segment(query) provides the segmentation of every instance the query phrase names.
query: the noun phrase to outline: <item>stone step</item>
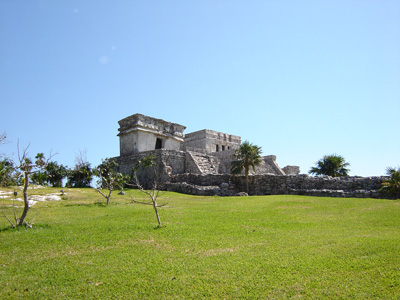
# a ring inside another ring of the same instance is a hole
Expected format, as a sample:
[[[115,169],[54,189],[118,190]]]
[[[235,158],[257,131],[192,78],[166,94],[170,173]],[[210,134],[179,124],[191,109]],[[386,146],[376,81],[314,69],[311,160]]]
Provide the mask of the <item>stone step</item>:
[[[218,173],[216,168],[210,160],[209,157],[202,154],[198,154],[192,153],[192,156],[196,164],[199,168],[202,174],[216,174]]]

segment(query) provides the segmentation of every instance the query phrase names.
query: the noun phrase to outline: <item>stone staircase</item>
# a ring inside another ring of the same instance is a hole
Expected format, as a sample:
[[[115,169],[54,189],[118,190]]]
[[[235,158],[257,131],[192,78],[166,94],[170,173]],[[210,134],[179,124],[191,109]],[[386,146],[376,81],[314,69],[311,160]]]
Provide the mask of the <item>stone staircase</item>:
[[[194,152],[190,152],[190,155],[193,161],[197,167],[200,174],[218,174],[218,170],[219,164],[218,159],[212,156],[207,155],[202,153]]]

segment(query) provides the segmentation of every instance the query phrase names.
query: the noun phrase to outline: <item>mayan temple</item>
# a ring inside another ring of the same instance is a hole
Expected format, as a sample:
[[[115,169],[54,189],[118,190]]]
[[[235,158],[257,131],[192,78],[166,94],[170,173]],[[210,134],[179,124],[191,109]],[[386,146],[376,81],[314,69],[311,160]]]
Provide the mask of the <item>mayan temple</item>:
[[[241,144],[241,137],[238,136],[206,129],[186,134],[183,131],[187,128],[182,125],[151,117],[140,114],[134,114],[119,121],[119,126],[120,155],[117,159],[119,163],[121,172],[129,173],[135,161],[142,156],[152,154],[156,157],[160,157],[160,162],[169,174],[182,174],[186,173],[195,174],[229,174],[234,152]],[[274,155],[264,156],[261,166],[256,169],[255,174],[291,175],[300,173],[298,167],[286,167],[282,169],[278,166]]]

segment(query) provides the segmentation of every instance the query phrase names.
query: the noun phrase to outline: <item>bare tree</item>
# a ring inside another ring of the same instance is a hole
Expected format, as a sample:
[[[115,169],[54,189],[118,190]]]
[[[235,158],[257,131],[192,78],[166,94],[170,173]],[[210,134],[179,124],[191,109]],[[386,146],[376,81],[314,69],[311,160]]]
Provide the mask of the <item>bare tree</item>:
[[[46,160],[43,153],[38,153],[35,157],[36,160],[33,162],[31,158],[28,155],[27,150],[29,146],[22,151],[22,156],[20,153],[19,144],[18,146],[18,157],[19,163],[15,168],[20,171],[23,178],[23,184],[24,182],[23,190],[23,194],[24,206],[23,211],[20,217],[17,217],[16,212],[14,206],[14,222],[11,221],[6,215],[3,208],[3,216],[8,220],[12,227],[18,227],[24,225],[31,227],[31,225],[26,222],[26,218],[30,207],[27,193],[29,184],[29,179],[30,175],[39,171],[43,169],[51,158],[53,156],[51,153],[49,159]]]
[[[154,156],[150,155],[151,156],[146,156],[139,160],[135,167],[133,169],[133,186],[137,187],[139,190],[150,198],[148,201],[140,201],[135,199],[131,197],[132,201],[136,203],[153,206],[154,212],[155,212],[159,227],[162,227],[160,217],[158,212],[158,208],[167,205],[167,203],[160,205],[156,202],[161,193],[160,187],[161,189],[161,174],[157,170]],[[150,189],[145,189],[141,183],[138,177],[138,171],[142,168],[147,168],[151,170],[153,178],[152,183]]]
[[[85,150],[79,150],[79,154],[75,153],[75,165],[78,166],[82,166],[88,164],[87,155],[87,149],[83,149]]]

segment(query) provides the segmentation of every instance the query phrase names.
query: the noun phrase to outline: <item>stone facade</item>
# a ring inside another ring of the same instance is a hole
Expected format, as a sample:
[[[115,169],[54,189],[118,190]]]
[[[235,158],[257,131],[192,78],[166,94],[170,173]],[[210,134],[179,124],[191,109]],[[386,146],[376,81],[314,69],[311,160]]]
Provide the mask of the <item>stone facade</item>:
[[[122,156],[140,152],[158,149],[179,150],[184,140],[184,136],[183,132],[186,127],[179,124],[173,123],[139,114],[135,114],[123,119],[118,122],[120,126],[118,135],[120,139],[120,155]]]
[[[219,152],[232,149],[236,149],[240,146],[241,142],[241,137],[206,129],[187,134],[185,136],[184,142],[182,146],[182,150],[191,149],[199,149],[208,153]]]

